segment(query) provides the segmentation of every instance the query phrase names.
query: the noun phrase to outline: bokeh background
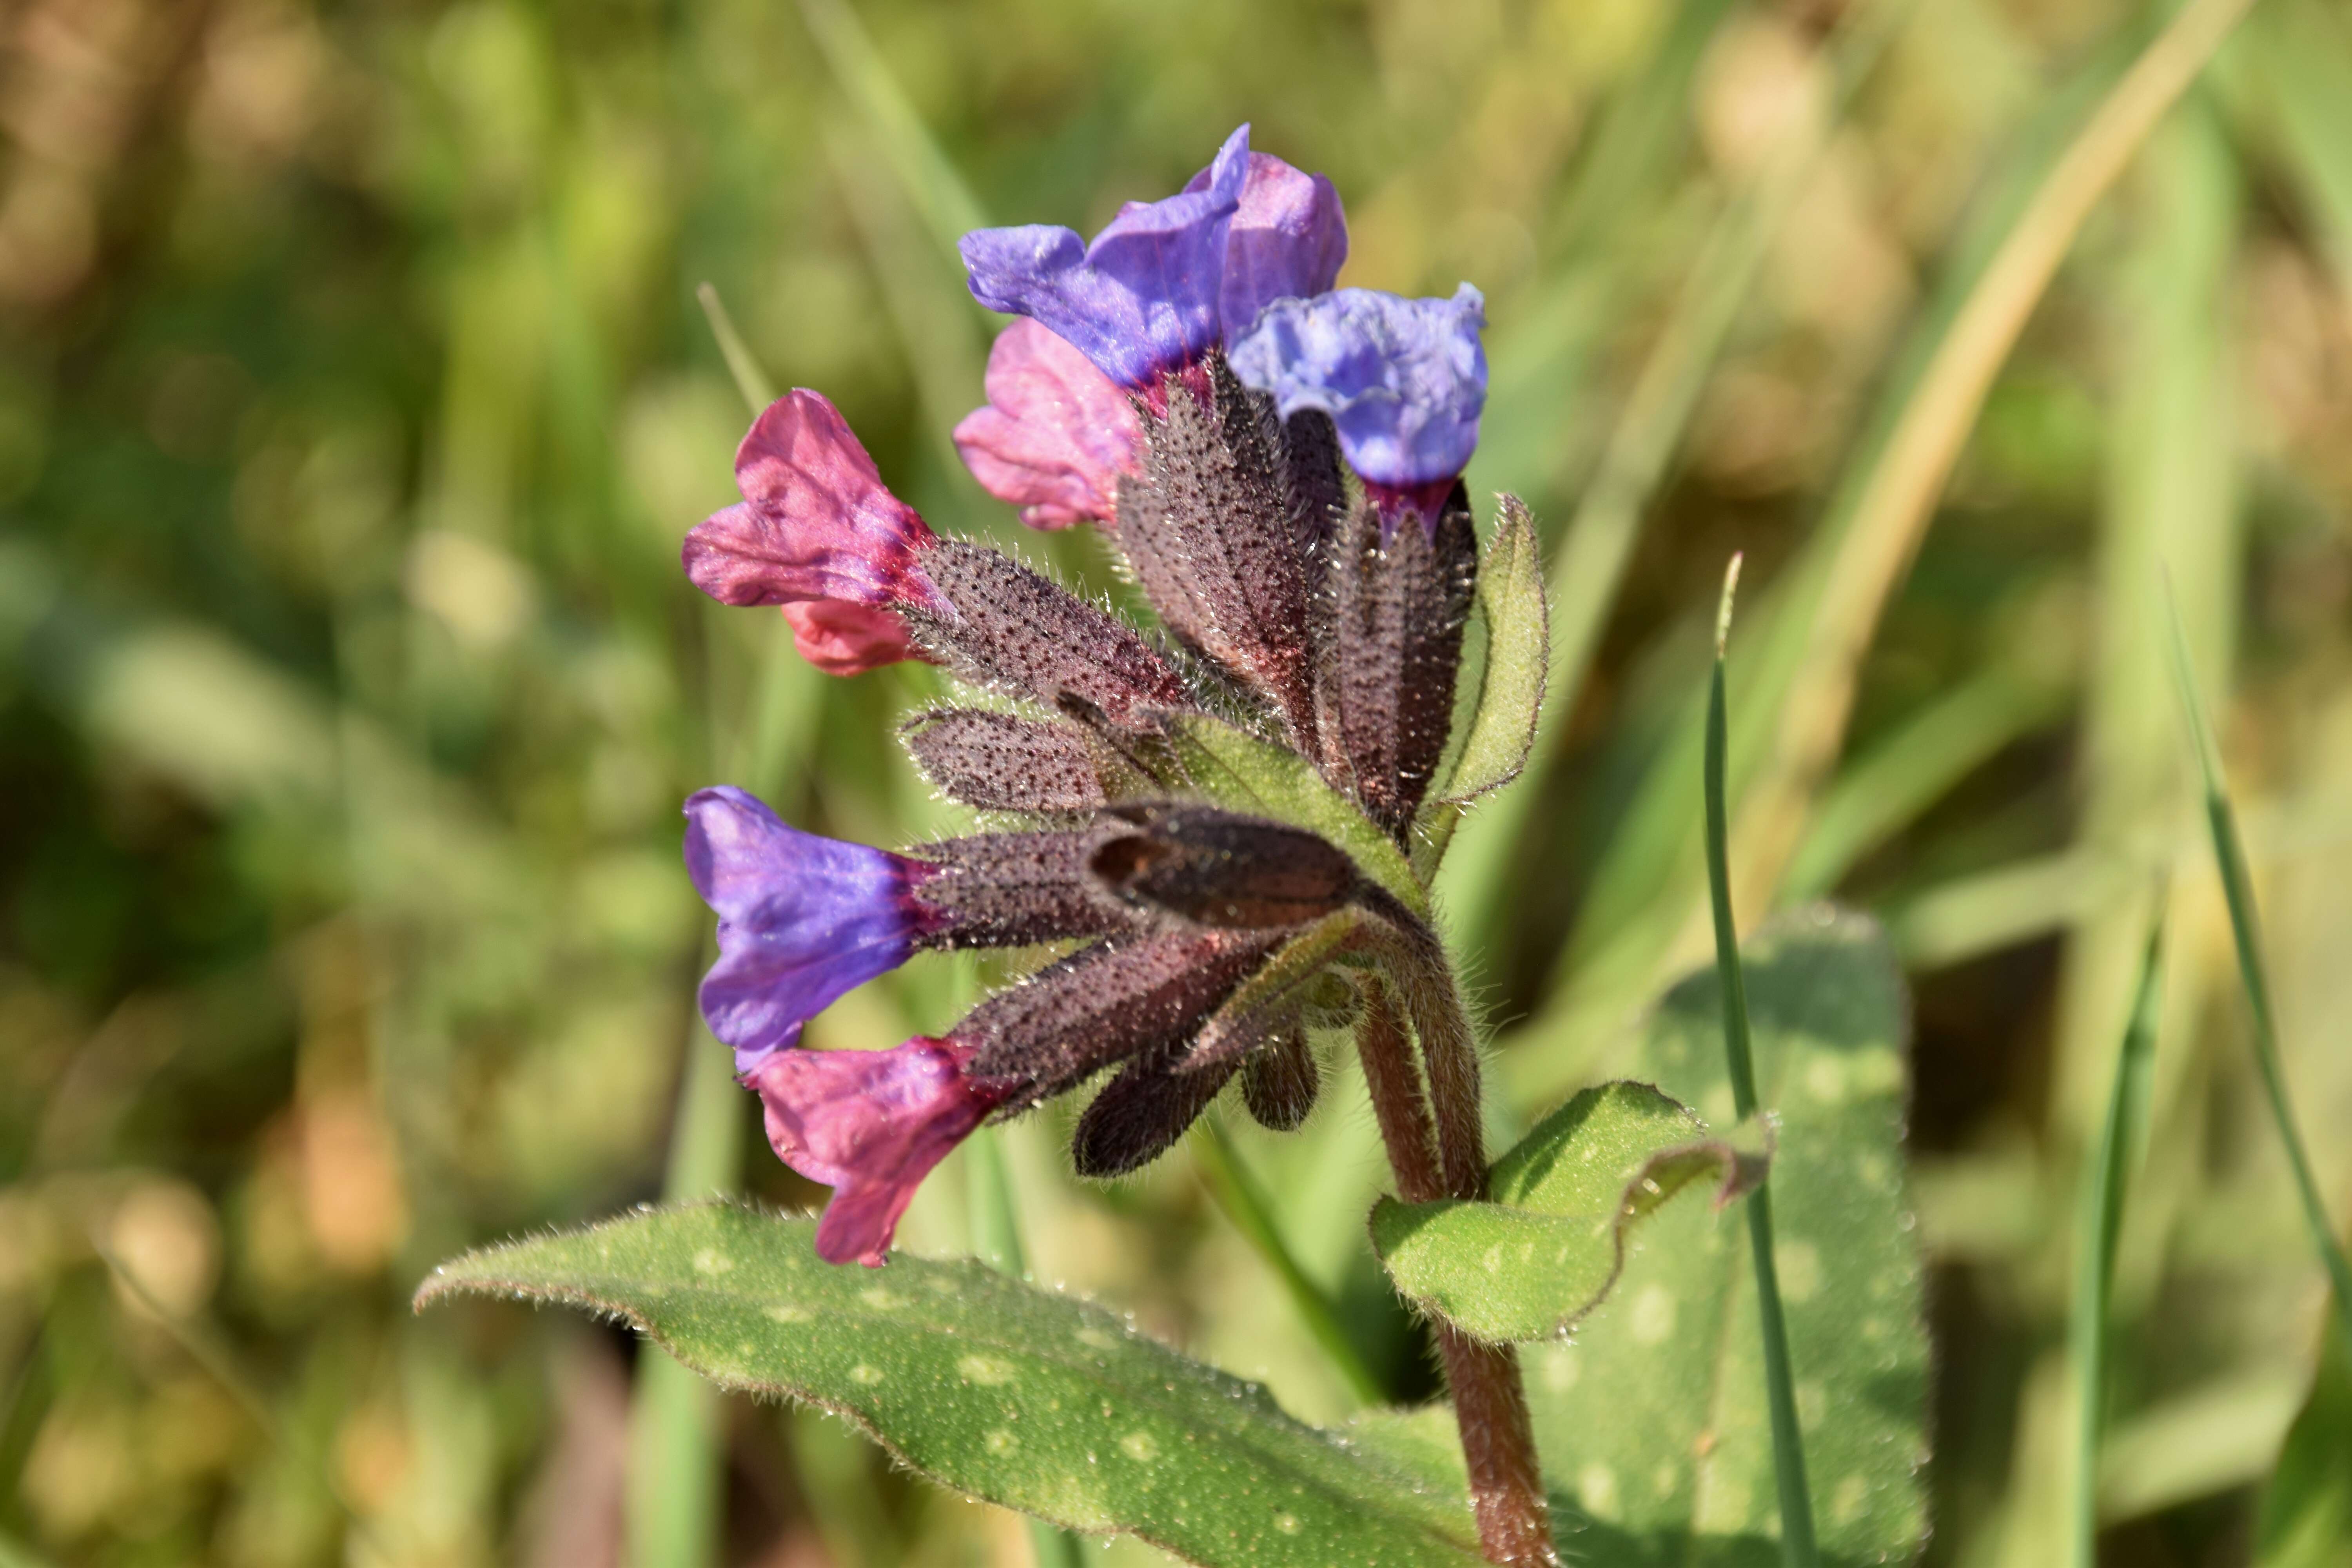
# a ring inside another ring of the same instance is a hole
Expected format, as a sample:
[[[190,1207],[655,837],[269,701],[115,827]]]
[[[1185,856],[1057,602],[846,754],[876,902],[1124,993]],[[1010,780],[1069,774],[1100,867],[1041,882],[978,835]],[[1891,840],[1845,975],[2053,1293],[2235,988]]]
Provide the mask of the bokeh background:
[[[822,831],[893,844],[954,826],[895,750],[892,723],[930,690],[921,668],[832,681],[799,664],[776,617],[703,603],[677,570],[682,532],[726,501],[746,408],[696,297],[713,283],[762,374],[827,393],[935,525],[1010,542],[1023,531],[956,465],[945,431],[976,403],[992,322],[964,297],[948,245],[979,221],[1099,222],[1180,184],[1244,118],[1260,147],[1333,176],[1349,206],[1353,285],[1487,295],[1495,392],[1473,491],[1523,493],[1544,522],[1566,652],[1538,776],[1465,830],[1444,890],[1495,1030],[1494,1114],[1507,1127],[1608,1068],[1631,1016],[1685,957],[1699,863],[1695,710],[1724,559],[1748,554],[1734,673],[1735,784],[1773,786],[1774,735],[1825,696],[1789,652],[1827,629],[1868,648],[1827,777],[1778,780],[1802,831],[1765,898],[1836,895],[1887,921],[1916,994],[1913,1176],[1937,1340],[1934,1563],[2053,1561],[2068,1404],[2061,1354],[2074,1194],[2150,915],[2168,906],[2172,945],[2149,1154],[2125,1236],[2106,1550],[2113,1563],[2352,1563],[2352,1506],[2281,1547],[2262,1489],[2311,1387],[2324,1295],[2251,1073],[2244,1018],[2158,628],[2168,565],[2247,818],[2297,1106],[2337,1215],[2352,1204],[2352,16],[2333,0],[2264,0],[2095,209],[1995,383],[1892,598],[1825,591],[1840,556],[1904,526],[1854,504],[1928,357],[2035,184],[2169,8],[2126,0],[9,0],[0,11],[0,1558],[54,1564],[608,1564],[623,1558],[635,1347],[588,1321],[483,1304],[413,1318],[407,1296],[434,1262],[467,1245],[712,1184],[795,1205],[821,1197],[767,1155],[749,1097],[680,1095],[714,1058],[689,1004],[709,931],[677,856],[685,793],[734,781]],[[1320,1419],[1349,1408],[1265,1268],[1208,1200],[1192,1150],[1110,1188],[1070,1177],[1056,1111],[1002,1133],[1034,1275],[1095,1294]],[[1027,1562],[1019,1522],[898,1476],[835,1422],[740,1401],[707,1411],[722,1500],[712,1561],[798,1567]],[[1403,1398],[1430,1391],[1427,1360],[1367,1257],[1360,1218],[1383,1178],[1360,1088],[1340,1067],[1304,1134],[1233,1133],[1304,1259]],[[949,1021],[982,974],[930,958],[820,1019],[814,1044],[874,1047]],[[938,1253],[975,1245],[965,1155],[929,1184],[901,1239]],[[1017,541],[1033,560],[1115,594],[1100,544],[1084,532]]]

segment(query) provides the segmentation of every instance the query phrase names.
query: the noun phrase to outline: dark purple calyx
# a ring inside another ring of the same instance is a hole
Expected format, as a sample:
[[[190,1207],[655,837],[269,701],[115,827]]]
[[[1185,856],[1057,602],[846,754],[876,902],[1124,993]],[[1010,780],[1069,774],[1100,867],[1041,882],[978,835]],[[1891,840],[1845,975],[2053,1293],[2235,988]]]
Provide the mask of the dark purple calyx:
[[[1270,930],[1304,924],[1338,910],[1359,894],[1363,884],[1352,859],[1317,835],[1282,824],[1201,805],[1141,805],[1114,808],[1107,816],[1103,837],[1090,856],[1089,868],[1108,893],[1133,907],[1172,914],[1195,924],[1237,930]]]
[[[1349,515],[1340,536],[1330,582],[1335,627],[1333,658],[1322,690],[1323,725],[1334,736],[1354,792],[1369,815],[1402,843],[1448,741],[1465,626],[1475,596],[1477,547],[1465,492],[1457,480],[1431,527],[1391,530],[1369,498]]]
[[[1088,812],[1103,805],[1108,798],[1097,753],[1084,731],[1070,725],[989,710],[941,709],[919,713],[901,726],[900,737],[926,778],[948,798],[979,809],[1058,816]]]
[[[1271,1131],[1292,1131],[1303,1123],[1318,1100],[1321,1084],[1320,1068],[1301,1019],[1294,1015],[1268,1032],[1263,1046],[1242,1061],[1242,1089],[1244,1103],[1254,1118]]]
[[[1166,1051],[1153,1057],[1132,1059],[1108,1080],[1080,1117],[1072,1140],[1073,1166],[1080,1176],[1104,1180],[1130,1173],[1166,1152],[1206,1110],[1240,1066],[1236,1061],[1194,1073],[1171,1072]]]
[[[1117,528],[1119,547],[1138,582],[1171,634],[1278,713],[1293,742],[1310,752],[1314,748],[1312,580],[1292,492],[1312,489],[1314,480],[1292,481],[1278,428],[1214,353],[1204,366],[1205,397],[1172,395],[1160,413],[1145,416],[1145,476],[1121,482]]]
[[[1033,1101],[1066,1090],[1108,1065],[1172,1049],[1187,1039],[1282,939],[1276,932],[1195,928],[1162,930],[1097,942],[982,1003],[952,1031],[952,1037],[976,1048],[971,1069],[982,1077],[1026,1080],[1035,1085]]]
[[[919,868],[911,886],[925,925],[920,945],[931,948],[1011,947],[1130,931],[1142,923],[1143,912],[1106,889],[1092,868],[1103,844],[1118,831],[1116,823],[1070,831],[984,834],[940,841],[914,848],[908,857]]]
[[[911,609],[902,612],[918,648],[956,674],[982,687],[1035,701],[1049,710],[1102,723],[1129,734],[1152,731],[1160,716],[1194,710],[1183,676],[1126,623],[1024,566],[984,547],[943,539],[926,553],[925,571],[948,606],[945,613]]]

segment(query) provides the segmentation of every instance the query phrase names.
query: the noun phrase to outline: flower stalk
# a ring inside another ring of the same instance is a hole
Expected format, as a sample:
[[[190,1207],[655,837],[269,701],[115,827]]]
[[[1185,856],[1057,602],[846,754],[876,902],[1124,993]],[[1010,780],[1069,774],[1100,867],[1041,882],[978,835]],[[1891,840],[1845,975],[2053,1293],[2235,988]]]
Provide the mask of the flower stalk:
[[[1387,983],[1368,976],[1359,1045],[1377,1120],[1402,1198],[1409,1203],[1485,1198],[1486,1172],[1478,1108],[1478,1068],[1469,1021],[1441,947],[1425,930],[1390,926],[1394,982],[1421,1047],[1428,1096],[1413,1061],[1411,1039]],[[1499,1565],[1549,1565],[1557,1562],[1521,1372],[1514,1347],[1485,1344],[1442,1321],[1433,1333],[1455,1412],[1484,1555]]]

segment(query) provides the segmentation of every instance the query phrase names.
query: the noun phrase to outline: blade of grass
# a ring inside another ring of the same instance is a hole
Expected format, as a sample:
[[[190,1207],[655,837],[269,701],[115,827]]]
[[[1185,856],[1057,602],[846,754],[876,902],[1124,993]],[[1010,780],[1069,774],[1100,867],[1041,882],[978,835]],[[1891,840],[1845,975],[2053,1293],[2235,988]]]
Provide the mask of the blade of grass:
[[[966,499],[976,500],[980,493],[953,445],[951,432],[980,395],[985,353],[978,320],[957,301],[971,299],[961,284],[961,265],[940,258],[920,243],[906,208],[908,199],[919,204],[920,192],[878,177],[863,141],[830,127],[824,139],[849,215],[861,240],[915,380],[931,451],[946,482]]]
[[[988,225],[982,205],[940,148],[852,10],[840,0],[801,0],[801,13],[839,84],[865,121],[871,139],[945,254],[953,258],[960,237]]]
[[[631,1411],[625,1533],[631,1568],[702,1568],[716,1561],[721,1499],[719,1458],[721,1400],[717,1389],[666,1353],[649,1349],[638,1363],[636,1396]],[[698,1010],[688,1036],[673,1121],[663,1200],[674,1204],[728,1191],[733,1184],[741,1159],[741,1092],[734,1079],[731,1053],[704,1027]]]
[[[637,1388],[631,1412],[625,1519],[631,1568],[700,1568],[717,1559],[721,1504],[719,1455],[721,1401],[716,1390],[667,1354],[650,1352],[638,1362]],[[672,1124],[663,1197],[673,1204],[728,1191],[734,1185],[742,1163],[743,1108],[730,1050],[709,1033],[697,1004],[689,997],[690,1017]],[[745,705],[751,722],[721,727],[709,713],[703,726],[712,766],[724,775],[774,791],[781,760],[803,742],[817,713],[814,670],[789,651],[783,624],[771,616],[770,645]],[[730,373],[754,417],[773,399],[773,385],[736,331],[715,288],[705,282],[697,294]],[[716,955],[713,942],[706,938],[697,976]],[[713,634],[706,641],[714,659],[723,657],[724,641]],[[714,633],[720,610],[709,609],[704,626]],[[718,742],[723,728],[740,736],[731,746]]]
[[[1735,553],[1727,568],[1717,622],[1716,654],[1711,674],[1704,774],[1706,845],[1718,974],[1723,1001],[1724,1034],[1736,1114],[1745,1121],[1758,1111],[1745,984],[1731,900],[1724,779],[1727,721],[1724,662],[1741,558]],[[1791,1568],[1816,1568],[1818,1555],[1784,1316],[1778,1283],[1768,1176],[1745,1200],[1755,1272],[1785,1563]]]
[[[2134,61],[2052,168],[1963,306],[1874,468],[1831,568],[1795,678],[1778,716],[1778,742],[1769,764],[1742,805],[1742,858],[1737,883],[1746,900],[1760,906],[1772,902],[1843,740],[1861,665],[1885,606],[1908,571],[1947,481],[2000,368],[2087,216],[2168,110],[2201,72],[2252,0],[2189,0]]]
[[[2034,856],[1939,882],[1901,898],[1885,915],[1906,970],[1916,973],[1954,965],[2054,932],[2111,902],[2133,885],[2131,866],[2113,854],[2093,847],[2080,846],[2046,855]]]
[[[2285,153],[2286,173],[2298,185],[2341,282],[2352,285],[2352,97],[2344,88],[2352,72],[2352,35],[2341,8],[2305,2],[2272,5],[2250,37],[2252,68],[2241,76],[2241,111],[2252,107],[2272,124]]]
[[[966,1142],[973,1242],[982,1258],[1001,1272],[1018,1279],[1029,1278],[1013,1175],[1002,1144],[1002,1131],[984,1127]],[[1025,1520],[1036,1568],[1083,1568],[1087,1557],[1081,1539],[1040,1519]]]
[[[1712,225],[1665,326],[1645,361],[1610,435],[1598,469],[1570,520],[1545,587],[1551,627],[1547,700],[1521,779],[1463,824],[1448,854],[1444,880],[1460,952],[1483,955],[1507,915],[1507,881],[1520,862],[1527,823],[1558,760],[1559,736],[1573,710],[1649,507],[1668,471],[1771,243],[1801,195],[1848,101],[1916,0],[1878,0],[1848,15],[1832,47],[1837,88],[1831,110],[1784,133],[1755,184],[1725,207]],[[1715,16],[1701,11],[1682,17],[1681,25],[1710,37]]]
[[[1686,951],[1677,947],[1705,875],[1702,834],[1689,820],[1675,784],[1702,765],[1706,704],[1696,682],[1675,714],[1589,878],[1573,930],[1554,961],[1548,996],[1499,1057],[1517,1104],[1548,1104],[1597,1067],[1596,1056],[1629,1036],[1633,1022],[1675,962],[1687,968]],[[1822,589],[1876,465],[1989,265],[2059,158],[2073,130],[2121,72],[2121,63],[2101,54],[2055,89],[1982,174],[1979,192],[1945,247],[1932,290],[1881,376],[1881,390],[1851,442],[1838,479],[1801,558],[1780,574],[1748,615],[1752,632],[1731,672],[1748,695],[1729,737],[1726,789],[1744,791],[1771,742],[1775,716],[1800,663],[1809,624],[1822,609]]]
[[[1788,877],[1787,896],[1792,902],[1826,894],[1864,857],[1892,837],[1988,760],[2063,712],[2065,689],[2056,685],[2027,685],[2007,670],[1994,669],[1979,675],[1918,711],[1884,742],[1843,770],[1825,795]]]
[[[2169,648],[2177,686],[2201,774],[2207,823],[2229,912],[2242,984],[2253,1024],[2252,1048],[2268,1104],[2290,1165],[2312,1241],[2330,1276],[2336,1314],[2347,1338],[2352,1338],[2352,1267],[2328,1214],[2294,1115],[2278,1039],[2273,1003],[2261,948],[2258,914],[2232,806],[2228,795],[2220,754],[2194,676],[2186,635],[2168,583],[2166,599],[2170,631]]]
[[[1390,1394],[1363,1359],[1328,1296],[1304,1272],[1284,1240],[1268,1200],[1213,1111],[1200,1121],[1198,1135],[1192,1140],[1195,1160],[1205,1185],[1220,1209],[1276,1275],[1307,1331],[1356,1398],[1369,1407],[1388,1403]]]
[[[755,419],[778,395],[772,383],[740,335],[715,286],[706,280],[698,286],[697,297],[734,383]]]
[[[2126,1186],[2139,1156],[2162,997],[2161,923],[2147,937],[2135,1002],[2120,1049],[2096,1152],[2085,1169],[2077,1214],[2078,1248],[2070,1326],[2070,1347],[2078,1389],[2074,1492],[2073,1502],[2073,1561],[2076,1568],[2096,1568],[2099,1462],[2104,1425],[2109,1313]]]
[[[292,1456],[347,1521],[362,1558],[392,1562],[370,1522],[344,1491],[327,1456],[299,1438],[261,1392],[258,1384],[243,1369],[231,1347],[209,1323],[177,1313],[159,1300],[100,1235],[90,1236],[92,1249],[111,1273],[115,1280],[253,1420],[271,1445]]]
[[[2192,0],[2112,83],[2113,64],[2100,58],[2054,97],[1957,243],[1934,297],[1896,362],[1801,562],[1781,574],[1780,608],[1748,663],[1754,693],[1731,739],[1727,772],[1741,786],[1741,853],[1733,881],[1743,905],[1771,903],[1843,742],[1861,657],[1932,515],[1932,507],[1995,374],[2086,214],[2157,121],[2202,67],[2252,0]],[[1695,885],[1702,858],[1675,826],[1670,790],[1642,790],[1593,878],[1549,996],[1518,1035],[1531,1048],[1503,1053],[1513,1095],[1525,1104],[1549,1098],[1615,1037],[1662,979],[1697,959],[1706,944],[1707,900]],[[1661,753],[1652,775],[1671,781],[1703,746],[1697,715]],[[2095,91],[2098,102],[2075,130],[2082,100]]]

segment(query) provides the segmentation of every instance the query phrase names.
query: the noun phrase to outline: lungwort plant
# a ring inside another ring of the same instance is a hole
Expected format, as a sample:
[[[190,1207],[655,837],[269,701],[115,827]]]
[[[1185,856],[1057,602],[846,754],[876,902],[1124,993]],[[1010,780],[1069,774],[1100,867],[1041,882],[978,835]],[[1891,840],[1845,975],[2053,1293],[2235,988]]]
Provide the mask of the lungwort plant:
[[[1333,186],[1249,147],[1244,127],[1179,195],[1127,206],[1091,243],[1061,227],[982,229],[961,243],[973,295],[1015,320],[990,356],[986,405],[955,433],[971,471],[1036,528],[1098,524],[1158,622],[1142,627],[992,549],[937,533],[892,491],[830,402],[800,389],[760,414],[737,456],[742,498],[688,538],[687,574],[728,605],[780,606],[809,661],[844,676],[909,658],[935,664],[970,697],[909,718],[901,734],[917,767],[992,829],[891,852],[807,835],[726,784],[687,802],[686,862],[719,927],[700,1003],[785,1163],[834,1191],[816,1224],[722,1205],[647,1214],[469,1257],[439,1271],[423,1292],[506,1291],[620,1313],[720,1384],[788,1394],[848,1415],[907,1463],[949,1486],[1080,1531],[1135,1533],[1200,1563],[1552,1563],[1556,1523],[1586,1531],[1580,1554],[1706,1537],[1742,1560],[1778,1536],[1810,1556],[1811,1519],[1779,1528],[1770,1445],[1830,1424],[1825,1543],[1852,1558],[1907,1556],[1920,1540],[1917,1280],[1899,1215],[1899,999],[1874,934],[1837,919],[1788,933],[1755,978],[1757,1074],[1808,1088],[1783,1218],[1873,1234],[1830,1255],[1823,1230],[1782,1247],[1788,1324],[1760,1250],[1772,1337],[1758,1341],[1748,1275],[1712,1212],[1756,1188],[1772,1154],[1762,1118],[1731,1126],[1714,1009],[1731,997],[1741,1114],[1753,1098],[1738,989],[1668,1001],[1642,1067],[1665,1086],[1617,1082],[1580,1092],[1490,1166],[1483,1141],[1478,1043],[1429,888],[1461,815],[1517,773],[1535,734],[1548,639],[1533,526],[1504,496],[1483,543],[1464,481],[1487,390],[1478,290],[1423,300],[1333,286],[1348,241]],[[1452,1414],[1377,1415],[1335,1433],[1294,1422],[1255,1390],[1140,1337],[1104,1312],[966,1264],[890,1257],[894,1229],[924,1176],[982,1125],[1091,1088],[1069,1153],[1081,1175],[1115,1178],[1166,1153],[1231,1084],[1259,1123],[1289,1131],[1309,1115],[1335,1038],[1357,1051],[1394,1184],[1370,1232],[1399,1289],[1431,1322]],[[943,1033],[871,1051],[803,1049],[803,1025],[848,990],[933,948],[1021,949],[1028,970]],[[1528,1391],[1517,1345],[1561,1340],[1640,1275],[1639,1294]]]

